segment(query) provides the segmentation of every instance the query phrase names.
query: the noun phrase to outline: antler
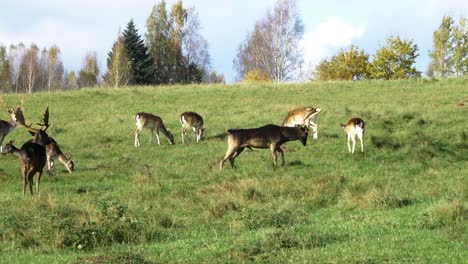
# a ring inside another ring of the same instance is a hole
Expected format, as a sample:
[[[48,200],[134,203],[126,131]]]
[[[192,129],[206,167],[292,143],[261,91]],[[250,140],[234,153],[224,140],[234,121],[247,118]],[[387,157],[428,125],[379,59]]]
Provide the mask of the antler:
[[[46,128],[43,130],[46,131],[50,125],[49,122],[49,106],[47,106],[46,109],[43,114],[43,121],[42,125],[41,123],[36,123],[39,125]]]

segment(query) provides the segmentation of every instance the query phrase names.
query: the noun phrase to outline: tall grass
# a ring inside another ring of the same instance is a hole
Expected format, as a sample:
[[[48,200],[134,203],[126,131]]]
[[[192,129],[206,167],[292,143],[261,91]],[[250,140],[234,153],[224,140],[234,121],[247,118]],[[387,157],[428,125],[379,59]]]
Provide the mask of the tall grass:
[[[467,259],[468,175],[467,107],[468,89],[466,79],[336,82],[297,84],[251,84],[154,87],[132,87],[121,89],[85,89],[78,91],[3,96],[10,105],[24,101],[27,122],[38,122],[46,105],[50,106],[51,124],[48,134],[57,140],[65,154],[71,154],[77,171],[71,174],[58,162],[53,174],[43,176],[40,195],[22,197],[19,164],[14,156],[1,156],[0,161],[0,262],[89,263],[228,262],[262,261],[267,262],[409,262],[462,263]],[[226,129],[256,127],[269,123],[280,124],[289,109],[307,105],[320,106],[323,110],[318,117],[319,139],[310,138],[306,147],[296,142],[287,143],[286,167],[274,167],[267,150],[244,151],[236,161],[238,168],[235,172],[227,166],[219,173],[217,164],[226,150]],[[134,148],[134,115],[142,110],[162,117],[167,128],[174,134],[176,145],[170,146],[164,138],[160,146],[148,144],[149,132],[145,130],[141,136],[142,147]],[[361,117],[366,121],[365,152],[349,155],[340,125],[352,117]],[[195,143],[192,136],[182,145],[178,115],[185,111],[196,111],[205,118],[205,141]],[[31,138],[24,128],[18,127],[5,141],[14,140],[19,145]]]

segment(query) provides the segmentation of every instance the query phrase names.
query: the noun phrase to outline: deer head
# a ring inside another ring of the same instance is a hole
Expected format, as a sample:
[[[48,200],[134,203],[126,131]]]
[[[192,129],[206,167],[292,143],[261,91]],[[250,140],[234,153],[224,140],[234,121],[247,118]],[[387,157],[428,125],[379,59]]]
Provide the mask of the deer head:
[[[19,111],[15,112],[15,117],[18,123],[22,125],[28,130],[30,134],[34,136],[33,142],[44,146],[49,144],[52,142],[48,135],[46,131],[50,125],[49,122],[49,110],[48,105],[47,107],[43,114],[43,121],[42,123],[38,123],[36,124],[40,126],[40,128],[36,128],[32,127],[32,124],[27,125],[25,121],[25,120],[22,109]]]

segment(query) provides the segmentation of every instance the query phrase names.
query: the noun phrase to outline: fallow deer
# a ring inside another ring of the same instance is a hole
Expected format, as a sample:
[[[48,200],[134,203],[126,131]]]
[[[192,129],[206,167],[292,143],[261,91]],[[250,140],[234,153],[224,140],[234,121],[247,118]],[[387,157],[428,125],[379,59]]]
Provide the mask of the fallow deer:
[[[36,183],[36,190],[38,194],[40,191],[40,181],[43,169],[45,165],[46,161],[46,154],[45,147],[41,145],[32,142],[28,142],[22,145],[21,149],[16,148],[13,144],[13,141],[10,141],[5,147],[2,153],[4,155],[11,153],[19,158],[21,165],[21,170],[23,182],[23,196],[25,195],[26,189],[26,185],[29,185],[31,196],[33,193],[33,181],[34,175],[38,175]]]
[[[71,156],[67,157],[64,155],[59,146],[57,142],[51,137],[49,137],[51,141],[51,143],[46,145],[46,152],[47,158],[48,170],[50,173],[54,165],[54,161],[57,159],[65,166],[67,170],[71,173],[74,171],[74,163],[71,158]]]
[[[18,106],[15,108],[9,108],[0,96],[0,100],[5,107],[6,107],[9,114],[9,119],[8,121],[0,119],[0,153],[3,149],[3,148],[2,144],[5,137],[15,129],[18,124],[16,117],[16,114],[23,111],[23,110],[22,106]]]
[[[232,168],[235,170],[234,159],[242,153],[245,148],[268,148],[270,149],[275,167],[277,164],[277,152],[281,153],[282,165],[285,164],[284,154],[281,145],[289,141],[300,140],[303,145],[306,146],[307,138],[309,132],[307,126],[289,127],[284,127],[270,124],[258,128],[246,129],[228,129],[228,147],[226,153],[220,162],[220,171],[222,170],[224,162],[229,159]]]
[[[356,141],[356,139],[354,138],[358,137],[360,141],[361,145],[361,151],[362,153],[364,148],[363,143],[363,139],[364,135],[365,125],[364,121],[360,118],[352,118],[345,124],[339,124],[343,127],[345,135],[347,138],[347,142],[348,148],[350,153],[354,153]],[[352,141],[352,149],[350,146],[350,141]]]
[[[160,144],[159,131],[161,131],[166,137],[170,145],[174,144],[174,138],[172,134],[167,130],[163,123],[162,119],[158,116],[149,113],[141,112],[136,114],[135,119],[136,123],[135,140],[135,147],[141,146],[140,145],[139,135],[144,128],[150,128],[150,145],[152,142],[152,137],[155,130],[158,144],[159,146]]]
[[[318,114],[321,112],[321,109],[317,107],[299,107],[289,111],[282,124],[282,126],[290,127],[294,127],[298,125],[304,125],[309,127],[312,131],[314,140],[318,138],[318,130],[316,122]]]
[[[187,134],[187,130],[191,128],[194,132],[195,136],[195,141],[198,142],[202,139],[205,129],[203,126],[204,121],[202,117],[198,114],[194,112],[185,112],[180,115],[179,119],[181,124],[182,124],[182,142],[185,143],[185,138]]]

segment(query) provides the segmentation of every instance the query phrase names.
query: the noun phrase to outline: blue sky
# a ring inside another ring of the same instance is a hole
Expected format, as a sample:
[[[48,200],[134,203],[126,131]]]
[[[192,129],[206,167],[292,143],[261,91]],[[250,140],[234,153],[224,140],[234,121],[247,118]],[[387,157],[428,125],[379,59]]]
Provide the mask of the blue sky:
[[[395,0],[391,1],[353,0],[297,0],[299,11],[305,26],[303,46],[306,63],[305,68],[312,67],[322,58],[332,55],[342,48],[355,44],[372,55],[387,36],[397,34],[407,39],[412,39],[419,47],[419,56],[416,66],[419,70],[424,72],[428,62],[427,51],[431,49],[432,33],[439,25],[444,14],[457,18],[462,15],[468,17],[468,0]],[[105,62],[107,54],[120,29],[124,28],[130,19],[134,20],[142,36],[146,31],[145,22],[151,11],[152,6],[160,1],[135,0],[1,0],[0,9],[0,44],[6,45],[22,42],[29,46],[32,42],[43,48],[56,44],[61,48],[63,61],[67,70],[79,70],[86,52],[96,50],[102,73],[105,69]],[[274,6],[275,0],[184,0],[184,7],[195,7],[199,14],[202,27],[202,33],[208,40],[213,69],[225,74],[227,81],[232,82],[236,76],[232,64],[237,48],[256,21],[264,17],[265,13]],[[168,6],[177,0],[168,0]]]

